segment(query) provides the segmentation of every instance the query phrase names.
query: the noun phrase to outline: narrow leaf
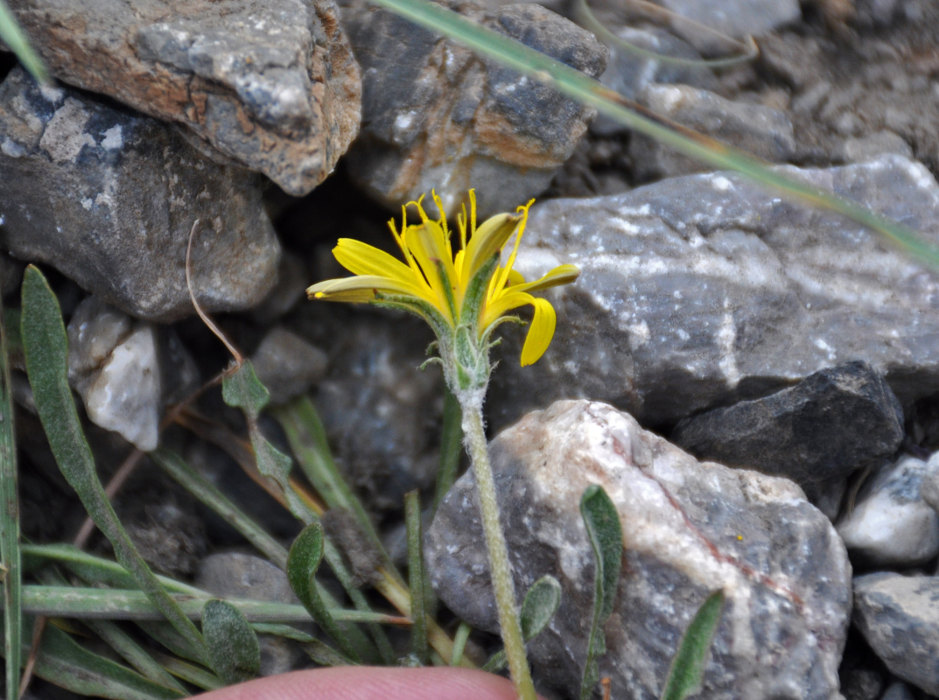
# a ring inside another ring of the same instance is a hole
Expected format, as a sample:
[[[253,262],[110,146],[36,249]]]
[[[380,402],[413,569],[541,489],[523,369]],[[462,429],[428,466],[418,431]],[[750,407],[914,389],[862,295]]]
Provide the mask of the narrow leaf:
[[[700,688],[709,651],[723,612],[724,602],[724,593],[720,589],[710,595],[701,606],[686,630],[672,663],[661,700],[682,700],[697,692]]]
[[[595,559],[595,578],[593,611],[580,695],[581,700],[585,700],[591,696],[599,680],[598,658],[605,652],[605,641],[603,626],[613,610],[621,568],[623,544],[621,526],[617,509],[601,486],[593,484],[587,487],[582,496],[580,506],[581,513]]]
[[[0,0],[0,39],[15,53],[17,57],[37,82],[49,83],[50,81],[47,71],[41,59],[32,47],[28,39],[4,1]]]
[[[288,556],[287,573],[290,584],[294,592],[307,609],[314,620],[337,644],[345,655],[358,662],[360,656],[348,637],[348,631],[336,621],[323,603],[315,584],[315,574],[324,555],[325,539],[321,523],[316,522],[306,527],[295,540],[290,549]]]
[[[545,575],[533,583],[527,592],[523,601],[520,612],[520,623],[524,640],[527,642],[534,638],[545,629],[559,607],[561,598],[561,587],[557,579],[549,575]],[[492,672],[497,672],[504,668],[507,662],[504,650],[499,650],[488,660],[483,669]]]
[[[426,617],[424,584],[425,576],[422,553],[422,535],[419,494],[415,489],[405,494],[405,516],[408,559],[408,570],[411,618],[411,643],[412,653],[421,665],[426,665],[429,658]]]
[[[21,333],[28,376],[39,416],[55,459],[65,478],[76,492],[89,515],[114,548],[116,558],[134,577],[137,584],[172,625],[198,649],[202,649],[202,636],[195,627],[166,592],[136,549],[116,514],[97,476],[93,455],[84,435],[67,379],[67,339],[58,301],[39,269],[31,265],[25,271],[22,292]]]
[[[6,696],[10,700],[17,700],[20,670],[22,621],[21,616],[21,590],[22,582],[16,452],[8,345],[8,332],[2,302],[0,298],[0,566],[2,570],[2,596],[5,613],[3,622]]]
[[[449,388],[445,388],[443,419],[440,442],[440,464],[437,474],[433,506],[433,512],[435,512],[443,498],[453,485],[456,479],[463,450],[462,445],[462,416],[459,402]]]
[[[146,650],[139,644],[116,623],[109,620],[85,620],[84,624],[112,649],[134,669],[146,678],[160,685],[175,689],[185,695],[185,688]]]
[[[157,684],[123,666],[89,651],[73,641],[69,635],[52,625],[48,625],[45,630],[35,668],[38,676],[58,686],[79,694],[118,700],[168,700],[187,696],[183,692]]]
[[[260,649],[257,637],[244,615],[234,606],[222,600],[210,600],[205,604],[202,615],[202,628],[212,666],[224,681],[230,684],[239,683],[257,676],[260,669]]]

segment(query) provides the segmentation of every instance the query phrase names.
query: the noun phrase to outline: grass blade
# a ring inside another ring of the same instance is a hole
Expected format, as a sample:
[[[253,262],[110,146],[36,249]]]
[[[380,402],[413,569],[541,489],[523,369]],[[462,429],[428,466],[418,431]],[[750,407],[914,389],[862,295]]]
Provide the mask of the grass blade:
[[[651,113],[645,116],[626,106],[626,100],[597,81],[564,64],[517,41],[478,24],[444,7],[425,0],[372,0],[378,4],[424,27],[449,37],[488,58],[499,62],[552,87],[582,104],[595,108],[599,112],[692,158],[716,167],[737,171],[777,192],[789,195],[802,202],[836,212],[871,229],[918,259],[939,268],[939,248],[911,229],[872,212],[860,205],[773,170],[763,161],[738,149],[676,125],[666,126]]]
[[[256,635],[243,614],[234,606],[222,600],[209,600],[202,610],[202,626],[207,648],[213,667],[224,681],[230,684],[242,682],[256,677],[260,670],[260,646]]]
[[[116,623],[106,620],[86,620],[85,625],[95,633],[103,641],[140,674],[159,685],[174,689],[185,695],[186,690],[169,672]]]
[[[408,559],[408,572],[411,607],[411,647],[413,656],[422,665],[427,665],[429,658],[429,650],[426,619],[425,574],[422,553],[422,535],[419,493],[416,489],[405,494],[405,516]]]
[[[198,649],[204,649],[201,634],[166,592],[136,549],[116,514],[97,476],[93,455],[85,438],[67,379],[67,339],[58,301],[39,269],[31,265],[25,271],[22,292],[21,334],[28,376],[39,416],[55,459],[63,475],[78,495],[86,511],[113,546],[117,560],[133,575],[137,584],[172,625]]]
[[[185,692],[157,684],[121,665],[87,650],[75,642],[69,635],[52,625],[48,625],[45,630],[35,668],[37,675],[63,688],[79,694],[118,700],[168,700],[187,696]]]
[[[671,665],[662,700],[682,700],[697,692],[700,687],[709,650],[722,614],[724,605],[724,594],[719,590],[710,595],[704,602],[687,628]]]
[[[437,474],[432,512],[434,514],[443,498],[455,482],[463,452],[462,414],[459,402],[450,390],[445,386],[443,418],[440,442],[440,463]]]
[[[2,302],[0,298],[0,565],[2,569],[2,596],[5,613],[3,621],[6,695],[9,700],[17,700],[21,660],[21,591],[22,581],[16,452],[7,332]]]
[[[591,696],[599,680],[598,658],[605,652],[605,640],[603,625],[613,611],[621,567],[623,546],[621,525],[616,507],[601,486],[593,484],[586,488],[581,499],[580,510],[595,557],[595,582],[594,605],[580,695],[581,700],[585,700]]]
[[[0,0],[0,38],[16,55],[23,65],[38,82],[46,83],[50,82],[49,76],[41,59],[35,51],[4,0]]]

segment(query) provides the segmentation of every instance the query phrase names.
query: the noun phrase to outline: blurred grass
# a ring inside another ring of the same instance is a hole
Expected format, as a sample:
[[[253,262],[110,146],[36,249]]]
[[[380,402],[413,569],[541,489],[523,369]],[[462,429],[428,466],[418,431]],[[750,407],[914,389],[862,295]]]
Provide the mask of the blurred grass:
[[[0,0],[0,38],[14,53],[26,69],[38,82],[45,83],[50,82],[50,78],[42,61],[29,42],[9,8],[4,0]]]

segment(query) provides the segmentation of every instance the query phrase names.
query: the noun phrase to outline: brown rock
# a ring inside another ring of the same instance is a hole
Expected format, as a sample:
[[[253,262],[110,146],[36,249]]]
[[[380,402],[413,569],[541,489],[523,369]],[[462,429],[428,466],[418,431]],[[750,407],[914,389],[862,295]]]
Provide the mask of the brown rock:
[[[9,4],[54,76],[81,88],[104,93],[153,116],[183,124],[224,156],[267,175],[290,194],[301,195],[310,191],[329,174],[358,131],[361,87],[358,69],[338,20],[338,11],[332,0],[274,0],[268,3],[249,0],[145,0],[100,2],[95,0],[15,0]]]

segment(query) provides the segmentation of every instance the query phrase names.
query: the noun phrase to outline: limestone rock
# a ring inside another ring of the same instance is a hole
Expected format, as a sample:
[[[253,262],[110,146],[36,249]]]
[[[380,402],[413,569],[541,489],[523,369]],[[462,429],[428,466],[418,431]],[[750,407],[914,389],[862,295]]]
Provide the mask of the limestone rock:
[[[124,314],[90,297],[77,308],[68,326],[69,346],[69,378],[82,398],[90,421],[104,428],[115,431],[143,451],[154,450],[158,444],[161,401],[161,385],[155,328],[150,324],[138,324]]]
[[[546,187],[556,169],[571,155],[593,112],[560,95],[556,91],[514,71],[479,59],[469,50],[429,32],[392,13],[370,6],[355,6],[344,17],[363,76],[363,132],[347,160],[351,176],[377,199],[393,207],[436,189],[448,214],[456,213],[468,187],[476,188],[482,216],[500,211],[511,211]],[[464,15],[596,77],[604,70],[607,52],[591,34],[536,4],[511,4],[487,13],[465,4],[459,8]]]
[[[906,567],[924,564],[939,554],[939,514],[925,501],[921,492],[927,480],[939,474],[939,460],[924,461],[911,457],[905,457],[889,468],[880,470],[864,485],[853,510],[838,523],[838,531],[850,552],[858,556],[862,562],[883,567]]]
[[[863,363],[856,362],[814,373],[796,385],[765,397],[716,409],[682,420],[671,435],[673,442],[700,458],[717,461],[728,466],[748,468],[790,478],[800,485],[814,502],[824,497],[826,491],[835,490],[833,508],[821,508],[830,516],[836,515],[844,483],[853,472],[866,468],[878,468],[894,456],[903,438],[903,413],[898,401],[884,379]]]
[[[116,0],[112,2],[63,2],[59,0],[15,0],[9,4],[40,55],[57,78],[84,89],[103,93],[154,117],[183,124],[217,152],[271,178],[286,191],[297,196],[309,192],[329,174],[358,131],[361,85],[358,69],[339,23],[338,12],[333,0],[219,0]]]
[[[857,577],[854,582],[855,602],[854,621],[868,643],[878,656],[896,676],[917,686],[930,695],[939,695],[939,625],[935,624],[939,616],[939,576],[905,576],[893,573],[874,573]]]
[[[93,99],[72,89],[39,88],[18,68],[0,86],[0,173],[0,245],[21,259],[49,263],[92,293],[135,317],[168,322],[193,313],[185,277],[186,248],[194,219],[202,220],[192,250],[192,278],[196,297],[206,310],[236,310],[259,303],[275,281],[280,247],[261,203],[260,177],[243,169],[215,165],[188,146],[173,127]]]
[[[556,689],[563,698],[576,696],[584,657],[593,590],[593,560],[578,509],[582,492],[591,482],[602,485],[618,508],[624,532],[624,561],[615,608],[605,628],[607,652],[600,660],[600,673],[637,699],[657,698],[682,632],[708,593],[722,588],[728,598],[705,671],[702,698],[831,698],[838,694],[838,668],[850,614],[850,567],[844,547],[828,520],[806,501],[800,489],[788,480],[698,461],[665,440],[641,429],[632,417],[598,402],[560,401],[544,411],[533,412],[495,438],[490,446],[504,528],[519,594],[545,573],[555,576],[562,584],[561,607],[546,630],[528,645],[533,670],[543,690]],[[425,553],[433,585],[444,602],[472,625],[493,630],[496,620],[472,475],[469,471],[446,496],[425,539]]]
[[[504,361],[494,373],[489,402],[490,419],[497,428],[557,398],[587,397],[612,403],[634,414],[643,424],[669,426],[695,411],[766,395],[824,368],[860,359],[884,376],[902,404],[939,392],[939,276],[862,227],[832,215],[783,200],[731,173],[712,173],[670,179],[615,196],[535,203],[515,267],[530,280],[563,261],[577,264],[582,272],[576,283],[547,292],[559,315],[555,338],[542,360],[521,370],[515,361]],[[828,169],[783,169],[788,173],[857,201],[922,233],[929,240],[939,243],[939,186],[926,167],[898,156],[886,156],[867,163]],[[508,327],[495,357],[516,358],[521,334]]]

